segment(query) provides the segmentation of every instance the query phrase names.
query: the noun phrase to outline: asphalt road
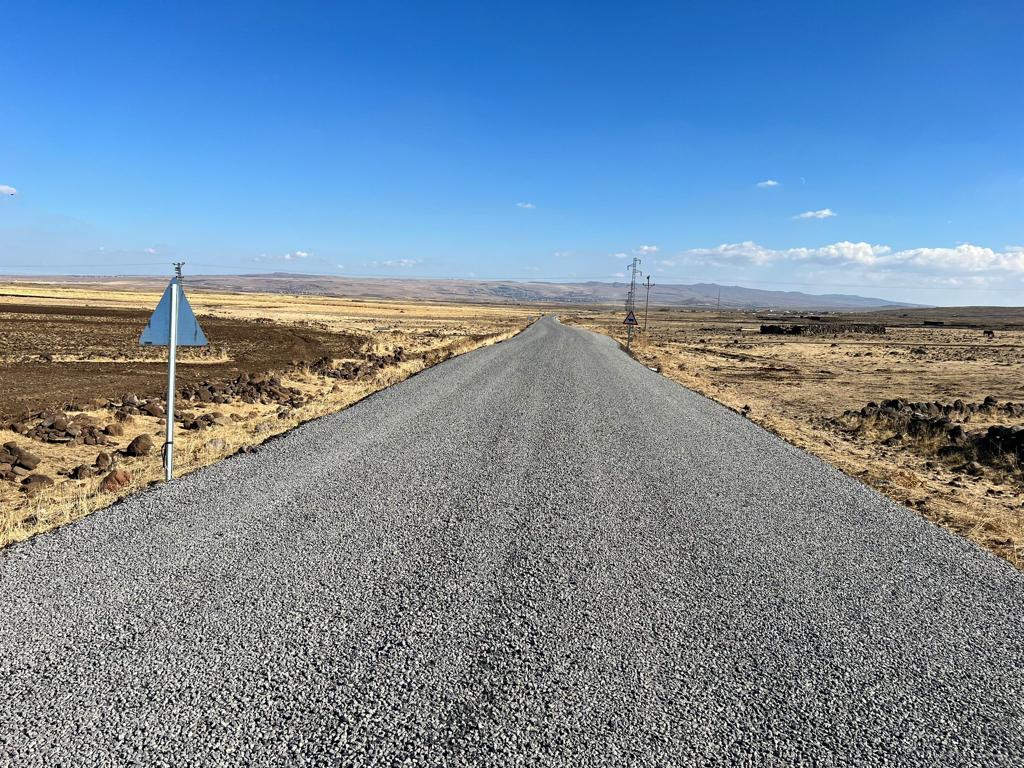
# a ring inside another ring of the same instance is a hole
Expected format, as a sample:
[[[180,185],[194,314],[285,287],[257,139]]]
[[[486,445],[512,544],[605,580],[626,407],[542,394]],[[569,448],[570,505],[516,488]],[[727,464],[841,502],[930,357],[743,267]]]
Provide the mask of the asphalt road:
[[[151,765],[1021,765],[1024,760],[1024,578],[1007,564],[937,528],[745,420],[628,359],[608,339],[544,319],[513,340],[460,357],[242,456],[151,491],[0,555],[0,762],[18,766]]]

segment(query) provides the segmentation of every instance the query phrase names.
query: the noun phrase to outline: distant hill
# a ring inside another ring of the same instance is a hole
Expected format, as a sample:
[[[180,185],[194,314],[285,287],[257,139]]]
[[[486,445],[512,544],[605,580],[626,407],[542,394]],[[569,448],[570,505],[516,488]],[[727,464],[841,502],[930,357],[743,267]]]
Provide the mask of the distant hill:
[[[624,301],[628,285],[620,282],[610,283],[596,281],[574,282],[458,280],[401,278],[358,278],[282,273],[265,274],[215,275],[188,275],[185,282],[190,289],[226,292],[254,291],[290,294],[423,301],[573,305],[619,305]],[[695,284],[659,284],[651,290],[651,306],[707,308],[717,306],[720,292],[722,307],[732,309],[832,310],[869,310],[920,306],[874,298],[842,294],[812,294],[788,291],[773,291],[710,283]],[[116,284],[122,287],[152,288],[163,285],[167,278],[135,277],[78,277],[32,277],[33,282],[73,282],[83,284]]]

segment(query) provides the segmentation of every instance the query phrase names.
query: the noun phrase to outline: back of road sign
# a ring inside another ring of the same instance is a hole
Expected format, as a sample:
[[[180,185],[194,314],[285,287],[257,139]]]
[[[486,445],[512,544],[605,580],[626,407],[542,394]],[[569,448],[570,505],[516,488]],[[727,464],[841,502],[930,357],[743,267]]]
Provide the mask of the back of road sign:
[[[623,324],[630,326],[635,326],[639,324],[635,316],[632,310],[628,312]]]
[[[169,345],[171,305],[171,286],[178,282],[177,278],[173,278],[161,298],[140,338],[140,346],[165,346]],[[179,284],[178,303],[177,344],[181,346],[205,346],[208,342]]]

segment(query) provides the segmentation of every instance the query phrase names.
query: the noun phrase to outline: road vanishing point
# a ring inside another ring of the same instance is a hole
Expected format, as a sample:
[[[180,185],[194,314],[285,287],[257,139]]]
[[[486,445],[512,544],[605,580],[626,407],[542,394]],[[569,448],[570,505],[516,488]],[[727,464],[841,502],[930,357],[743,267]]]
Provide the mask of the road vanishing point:
[[[1024,575],[731,412],[630,360],[610,339],[545,318],[511,340],[445,362],[337,414],[308,423],[259,449],[150,490],[0,554],[0,764],[16,766],[155,765],[547,766],[792,765],[1023,765],[1024,755]]]

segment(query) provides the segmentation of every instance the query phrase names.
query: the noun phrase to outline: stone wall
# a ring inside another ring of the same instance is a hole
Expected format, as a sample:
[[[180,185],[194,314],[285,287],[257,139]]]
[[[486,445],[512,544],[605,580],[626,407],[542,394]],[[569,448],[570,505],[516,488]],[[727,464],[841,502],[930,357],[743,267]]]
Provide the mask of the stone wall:
[[[830,335],[846,333],[877,334],[883,334],[887,331],[885,325],[860,323],[822,323],[820,324],[792,325],[762,324],[759,331],[763,334],[786,335]]]

